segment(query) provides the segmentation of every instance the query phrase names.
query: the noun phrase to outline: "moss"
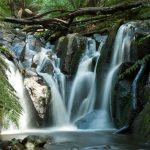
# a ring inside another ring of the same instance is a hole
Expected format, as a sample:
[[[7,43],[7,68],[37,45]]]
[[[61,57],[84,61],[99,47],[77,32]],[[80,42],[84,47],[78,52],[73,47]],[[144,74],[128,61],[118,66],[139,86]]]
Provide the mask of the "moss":
[[[105,6],[117,5],[115,4],[122,3],[123,2],[127,4],[128,3],[134,0],[106,0],[101,3]]]
[[[17,126],[18,119],[22,110],[22,109],[18,101],[18,99],[15,94],[14,90],[11,85],[10,85],[6,76],[6,74],[5,72],[7,68],[7,65],[1,56],[0,59],[0,125],[5,127],[6,128],[7,128],[10,122],[10,121],[16,124]]]
[[[146,5],[142,5],[144,6],[141,8],[140,7],[137,13],[137,15],[140,19],[141,18],[145,19],[150,17],[150,7],[149,9],[150,6]]]
[[[135,121],[133,129],[134,128],[135,128],[134,131],[134,133],[136,133],[140,135],[142,135],[143,138],[146,138],[150,140],[150,103],[148,103],[145,107],[144,109],[140,114]]]
[[[0,52],[5,55],[5,56],[9,58],[13,58],[13,53],[7,48],[3,46],[0,46]]]
[[[123,80],[125,76],[130,74],[138,69],[140,65],[144,64],[149,61],[150,61],[150,54],[148,55],[147,55],[143,58],[141,60],[137,60],[132,66],[127,69],[121,74],[119,76],[120,81],[122,78]]]
[[[150,35],[145,35],[145,36],[140,38],[135,41],[136,44],[139,45],[143,44],[145,41],[150,40]]]
[[[150,140],[150,86],[148,85],[147,85],[144,90],[143,96],[143,100],[148,103],[146,103],[144,108],[139,115],[138,115],[133,124],[133,133],[140,135],[138,136],[142,136],[142,137],[147,139]]]

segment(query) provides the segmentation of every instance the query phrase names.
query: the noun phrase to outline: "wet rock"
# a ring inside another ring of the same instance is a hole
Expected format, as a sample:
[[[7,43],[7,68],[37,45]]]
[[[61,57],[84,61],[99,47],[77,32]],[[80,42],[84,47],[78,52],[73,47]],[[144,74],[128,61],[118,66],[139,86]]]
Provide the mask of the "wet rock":
[[[24,60],[25,54],[25,42],[20,40],[21,39],[16,38],[13,40],[12,49],[15,53],[18,59],[22,61]]]
[[[97,110],[94,111],[90,113],[89,113],[81,118],[75,122],[76,126],[80,129],[94,129],[98,128],[96,123],[94,122],[97,120],[97,116],[99,116],[99,111],[95,111]]]
[[[44,117],[46,110],[46,105],[47,105],[49,100],[49,96],[48,87],[44,84],[42,79],[40,77],[34,76],[33,77],[29,77],[25,78],[24,83],[29,93],[35,107],[38,113],[41,118],[45,118]]]
[[[22,72],[22,76],[23,75],[26,77],[37,76],[39,74],[36,73],[36,69],[34,68],[27,68],[23,70],[25,72]]]
[[[146,55],[150,54],[149,44],[150,42],[150,21],[137,21],[133,23],[135,27],[136,27],[134,33],[135,31],[135,39],[132,43],[131,50],[131,59],[135,61],[138,59],[140,59],[144,57]]]
[[[138,115],[135,119],[132,126],[133,133],[139,135],[137,136],[141,136],[143,138],[147,138],[145,139],[150,140],[150,72],[147,78],[147,81],[145,87],[143,87],[144,91],[142,94],[142,101],[145,101],[146,102],[143,109]],[[149,67],[148,71],[150,69]]]
[[[45,73],[52,74],[54,69],[53,66],[52,62],[50,61],[52,60],[49,60],[45,61],[44,65],[41,71],[43,73]]]
[[[130,131],[130,126],[128,125],[126,125],[124,126],[113,133],[114,134],[124,134]]]
[[[2,148],[2,150],[10,150],[12,147],[12,143],[9,141],[1,141],[0,144],[0,148]]]
[[[28,40],[28,45],[30,50],[38,52],[40,51],[42,46],[43,46],[42,41],[38,38],[37,38],[33,35],[28,35],[27,42]]]
[[[14,35],[13,35],[9,32],[5,31],[1,31],[0,34],[0,45],[6,47],[10,49],[12,48],[11,45],[13,41],[14,37]]]
[[[41,58],[45,56],[46,54],[48,58],[51,59],[52,59],[53,54],[51,50],[52,49],[49,49],[41,48],[41,51],[37,53],[33,56],[32,63],[32,67],[36,68],[37,66],[40,62]],[[51,60],[45,59],[43,63],[44,63],[43,66],[45,69],[44,68],[45,74],[47,69],[48,72],[46,73],[53,71],[50,69],[54,68],[52,67],[52,63],[49,61]],[[48,66],[46,69],[47,64]]]
[[[55,50],[58,54],[59,53],[63,50],[61,50],[61,45],[62,45],[65,38],[65,36],[61,36],[63,37],[60,37],[57,41],[55,45]]]
[[[32,149],[36,149],[40,147],[42,147],[46,144],[47,140],[44,138],[39,136],[33,135],[31,135],[23,139],[22,144],[25,145],[26,148],[32,150]]]
[[[22,145],[21,140],[18,140],[14,138],[14,139],[11,140],[12,146],[12,148],[10,149],[15,150],[24,150],[25,148],[23,144]]]
[[[96,41],[100,43],[104,41],[105,39],[106,41],[107,36],[104,37],[103,35],[99,34],[94,34],[93,36]]]
[[[59,58],[61,59],[61,68],[64,73],[69,74],[74,74],[76,72],[79,62],[80,58],[85,50],[86,49],[86,45],[87,39],[79,34],[75,33],[73,34],[69,34],[65,37],[61,37],[58,41],[55,47],[56,47],[55,49]]]
[[[18,140],[14,138],[15,139],[13,139],[9,141],[1,141],[0,144],[0,150],[25,150],[25,148],[23,144],[22,145],[21,140]]]
[[[112,102],[112,113],[115,124],[118,128],[119,128],[123,126],[129,122],[130,118],[131,109],[132,97],[131,92],[132,92],[131,88],[131,84],[132,82],[127,80],[123,80],[118,82],[117,82],[115,87],[114,94],[114,98]]]

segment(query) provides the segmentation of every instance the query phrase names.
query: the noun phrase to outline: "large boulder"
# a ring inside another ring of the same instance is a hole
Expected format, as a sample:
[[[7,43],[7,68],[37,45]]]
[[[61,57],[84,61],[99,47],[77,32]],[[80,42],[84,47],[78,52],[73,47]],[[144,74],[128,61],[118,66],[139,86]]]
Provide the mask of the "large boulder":
[[[150,140],[150,73],[147,79],[147,82],[144,88],[143,87],[144,92],[140,93],[142,94],[142,101],[147,104],[145,104],[143,109],[138,115],[134,121],[132,127],[133,133],[138,135],[139,136],[147,139]]]
[[[123,80],[118,82],[117,81],[114,93],[114,97],[112,101],[112,114],[115,125],[118,128],[120,128],[125,125],[129,123],[131,111],[132,95],[131,96],[132,91],[131,86],[131,81],[125,80]]]
[[[76,73],[80,58],[83,52],[85,51],[86,47],[87,39],[79,34],[75,33],[73,34],[68,34],[67,36],[59,38],[59,39],[55,47],[56,53],[57,51],[57,55],[61,60],[61,66],[60,66],[62,71],[67,74],[72,74]]]
[[[136,40],[132,41],[131,48],[131,52],[130,50],[131,54],[130,55],[132,60],[136,61],[137,60],[142,58],[146,55],[150,54],[149,44],[150,42],[150,21],[136,21],[138,22],[133,22],[133,25],[136,27],[134,33],[135,31],[134,35],[135,33],[135,39]]]
[[[76,126],[80,129],[99,129],[100,123],[99,122],[101,121],[98,121],[102,118],[99,118],[100,111],[96,110],[95,110],[91,112],[80,118],[80,119],[75,122]]]
[[[30,96],[37,111],[40,117],[43,119],[45,115],[46,109],[46,105],[48,104],[49,100],[49,91],[48,87],[44,84],[42,79],[41,78],[37,76],[32,76],[34,77],[26,77],[24,81],[24,83],[28,91]]]
[[[31,135],[23,139],[22,143],[26,148],[27,149],[33,150],[44,147],[45,143],[46,145],[47,139],[46,138],[39,136],[33,135]]]
[[[112,116],[116,127],[119,128],[120,128],[125,125],[129,123],[131,113],[132,99],[132,83],[137,73],[137,71],[135,71],[127,75],[122,79],[118,80],[115,84],[114,89],[112,101]],[[125,70],[133,65],[133,63],[127,62],[121,65],[119,69],[119,73],[117,74],[123,74]]]

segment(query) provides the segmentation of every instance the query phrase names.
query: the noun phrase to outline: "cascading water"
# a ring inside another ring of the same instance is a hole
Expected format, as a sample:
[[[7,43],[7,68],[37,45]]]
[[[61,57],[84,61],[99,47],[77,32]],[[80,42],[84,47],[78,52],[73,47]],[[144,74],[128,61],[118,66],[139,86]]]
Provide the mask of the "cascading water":
[[[100,53],[101,48],[104,43],[105,40],[101,43],[99,47],[99,51],[96,51],[96,43],[94,39],[88,38],[88,41],[86,50],[81,59],[81,61],[79,64],[78,70],[72,86],[70,97],[67,106],[66,105],[66,95],[65,97],[66,89],[66,82],[65,75],[62,74],[59,67],[60,67],[60,59],[50,50],[43,48],[41,50],[40,54],[37,54],[40,56],[39,59],[36,71],[39,75],[43,77],[46,82],[51,89],[51,99],[52,107],[53,119],[56,127],[57,126],[65,126],[73,124],[73,122],[77,120],[86,114],[92,111],[94,106],[95,100],[95,84],[96,66]],[[42,72],[42,70],[48,60],[49,61],[53,67],[53,71],[51,74],[45,73]],[[51,54],[51,59],[49,59],[48,55],[49,51]],[[59,115],[63,113],[63,116]],[[78,108],[78,111],[75,110]]]
[[[19,100],[22,106],[23,110],[21,117],[20,115],[19,126],[19,131],[24,131],[30,128],[36,127],[36,118],[35,113],[33,107],[34,109],[33,103],[32,105],[31,100],[26,90],[23,82],[23,78],[21,74],[17,68],[12,62],[5,59],[5,60],[9,67],[9,70],[6,71],[7,76],[10,83],[15,90],[16,92],[16,94],[19,98]],[[10,132],[10,130],[14,131],[14,129],[18,130],[17,127],[16,127],[12,125],[9,129]]]
[[[51,89],[51,99],[52,107],[53,119],[55,126],[67,126],[70,124],[69,121],[69,117],[66,111],[65,106],[64,99],[62,98],[65,98],[65,79],[64,75],[60,72],[59,65],[59,60],[55,54],[52,54],[52,51],[49,49],[42,48],[40,53],[40,57],[38,65],[36,69],[37,73],[44,78],[44,79],[48,85]],[[42,69],[47,61],[50,61],[52,66],[53,66],[53,75],[51,74],[46,73],[42,73]],[[52,55],[52,59],[51,61],[48,57],[48,53],[49,51]],[[59,115],[62,114],[63,116]]]
[[[85,51],[82,55],[75,78],[71,85],[70,95],[66,95],[66,87],[67,79],[65,75],[61,72],[60,67],[60,59],[56,55],[50,48],[50,46],[43,48],[37,51],[31,50],[31,41],[29,40],[31,37],[27,39],[26,52],[32,51],[31,55],[25,55],[25,59],[24,66],[29,68],[33,65],[31,63],[35,63],[34,65],[37,65],[36,70],[37,74],[42,77],[50,88],[50,94],[51,96],[49,105],[52,116],[53,120],[54,126],[58,127],[71,126],[79,120],[88,114],[94,112],[94,108],[96,95],[96,88],[95,84],[96,74],[96,69],[98,60],[100,57],[100,51],[106,39],[106,36],[104,36],[104,39],[101,43],[98,50],[96,48],[96,41],[91,38],[87,38],[87,47]],[[106,74],[106,78],[104,80],[102,91],[99,93],[102,93],[101,98],[101,107],[99,108],[98,113],[95,120],[91,122],[89,128],[108,129],[112,128],[110,113],[110,105],[111,95],[113,91],[113,87],[118,70],[119,67],[123,62],[130,61],[130,46],[131,42],[134,38],[133,26],[129,24],[121,26],[118,31],[115,41],[111,59],[108,70]],[[28,106],[28,108],[25,108],[25,114],[32,114],[32,112],[28,113],[33,108],[29,108],[30,104],[23,104],[23,103],[27,101],[23,99],[27,97],[22,92],[17,89],[15,90],[21,94],[20,99],[24,100],[21,102],[24,106]],[[49,64],[49,70],[45,72],[45,66]],[[21,78],[19,81],[21,87],[24,85]],[[15,88],[23,89],[18,86],[14,85],[14,89]],[[27,116],[25,120],[27,121],[31,116]],[[30,128],[27,124],[25,128]],[[13,74],[13,71],[10,72]]]
[[[94,39],[89,38],[88,41],[87,48],[83,56],[79,65],[77,73],[73,83],[69,100],[68,108],[70,119],[74,121],[80,118],[84,115],[93,110],[94,102],[95,98],[95,70],[96,66],[95,64],[94,69],[93,68],[92,64],[94,59],[96,59],[96,63],[97,61],[99,56],[99,52],[96,51],[96,43]]]
[[[103,84],[104,85],[102,89],[101,104],[100,110],[99,117],[100,118],[98,123],[99,123],[101,129],[108,129],[113,127],[113,125],[111,123],[110,111],[110,107],[109,107],[111,102],[113,90],[114,87],[113,86],[115,82],[115,79],[117,75],[119,66],[123,63],[126,62],[130,61],[130,49],[131,41],[134,40],[134,26],[130,24],[125,24],[120,27],[117,33],[114,44],[113,53],[112,51],[112,56],[110,64],[105,80]]]

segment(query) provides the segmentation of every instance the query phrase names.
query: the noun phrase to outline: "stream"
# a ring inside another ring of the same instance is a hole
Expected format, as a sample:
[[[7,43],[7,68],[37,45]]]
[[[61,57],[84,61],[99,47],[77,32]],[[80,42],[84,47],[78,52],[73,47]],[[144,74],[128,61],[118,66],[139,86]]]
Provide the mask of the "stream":
[[[13,138],[22,139],[29,135],[36,135],[54,139],[51,143],[47,143],[44,148],[47,150],[101,150],[105,149],[116,150],[148,150],[150,147],[150,143],[145,141],[140,137],[131,135],[115,134],[116,128],[113,121],[111,109],[111,102],[115,84],[117,79],[119,68],[123,63],[130,61],[130,53],[131,41],[133,41],[135,37],[134,33],[135,27],[128,23],[121,26],[117,32],[110,60],[102,85],[101,97],[99,102],[100,106],[96,109],[94,108],[96,101],[96,71],[98,62],[101,58],[101,50],[106,41],[107,36],[101,36],[101,42],[96,46],[96,40],[90,37],[86,38],[86,47],[80,58],[76,73],[71,79],[61,69],[61,60],[51,46],[44,46],[37,50],[33,48],[33,44],[34,36],[28,34],[26,40],[26,45],[24,62],[20,61],[25,69],[32,70],[34,69],[34,73],[43,80],[43,81],[48,87],[50,95],[49,102],[46,107],[47,111],[44,119],[39,117],[30,97],[25,88],[22,75],[19,72],[17,68],[12,62],[8,61],[9,69],[7,72],[8,79],[10,83],[15,90],[20,100],[20,102],[24,110],[19,121],[19,129],[18,129],[12,125],[8,130],[3,130],[1,136],[1,140],[9,140]],[[48,64],[50,68],[51,73],[44,71]],[[36,64],[33,69],[33,60],[35,59]],[[44,126],[46,121],[47,126]]]

